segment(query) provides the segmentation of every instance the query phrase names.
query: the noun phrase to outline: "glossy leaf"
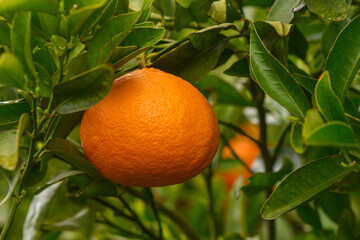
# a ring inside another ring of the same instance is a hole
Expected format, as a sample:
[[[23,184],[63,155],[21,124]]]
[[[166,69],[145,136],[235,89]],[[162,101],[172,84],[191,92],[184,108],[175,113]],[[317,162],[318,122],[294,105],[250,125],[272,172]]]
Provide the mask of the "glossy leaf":
[[[53,14],[57,14],[59,9],[57,0],[22,0],[11,1],[7,0],[0,0],[0,11],[1,13],[6,12],[29,11],[40,12],[44,12]]]
[[[47,148],[48,149],[47,154],[52,154],[67,162],[80,170],[84,172],[93,178],[97,180],[106,180],[93,164],[91,164],[86,160],[84,155],[78,150],[64,139],[60,138],[53,138],[48,145]]]
[[[73,231],[86,228],[88,227],[94,222],[95,218],[95,211],[90,210],[89,208],[85,208],[77,213],[73,216],[71,217],[58,222],[52,223],[46,222],[48,223],[42,224],[41,229],[47,230],[50,231]]]
[[[1,77],[0,80],[0,84],[13,87],[20,89],[24,89],[26,87],[25,85],[24,72],[22,68],[22,64],[21,63],[17,57],[11,53],[6,53],[6,52],[0,55],[0,73]]]
[[[54,90],[55,102],[57,106],[57,111],[62,114],[66,114],[84,110],[93,106],[97,103],[107,95],[111,88],[114,75],[113,69],[106,65],[101,65],[88,71],[80,74],[73,77],[67,81],[59,84],[55,86]]]
[[[117,45],[119,45],[131,31],[139,16],[139,13],[133,12],[134,13],[122,14],[117,16],[108,21],[97,33],[91,42],[89,46],[88,55],[88,66],[91,68],[104,63],[108,60]]]
[[[269,12],[268,19],[266,20],[271,21],[278,21],[286,23],[290,23],[292,19],[294,16],[293,9],[300,5],[301,1],[302,0],[287,0],[289,1],[276,0],[272,6]]]
[[[51,202],[60,186],[61,186],[61,182],[58,182],[37,195],[33,198],[28,210],[25,220],[23,228],[23,240],[33,240],[40,239],[41,235],[42,235],[41,226],[44,221],[49,208]]]
[[[153,0],[144,0],[141,7],[140,16],[138,20],[139,23],[146,22],[150,16],[151,12],[151,7]]]
[[[338,121],[333,121],[320,125],[313,129],[309,137],[305,138],[305,142],[307,145],[320,146],[325,146],[346,147],[351,147],[355,146],[355,141],[354,134],[351,128],[346,124],[342,122]]]
[[[255,173],[248,179],[249,183],[241,188],[241,190],[245,192],[248,196],[252,196],[262,191],[264,191],[270,188],[283,178],[286,175],[292,171],[293,167],[293,165],[291,161],[287,159],[284,159],[282,168],[278,171],[277,172],[265,173]]]
[[[61,170],[51,179],[46,183],[44,185],[37,187],[37,188],[34,193],[37,194],[38,194],[47,188],[53,185],[53,184],[61,182],[70,177],[84,174],[85,173],[79,170],[69,169],[64,169],[62,170]]]
[[[67,20],[68,27],[68,31],[73,34],[75,34],[79,32],[82,27],[86,22],[91,15],[98,9],[102,7],[106,2],[106,0],[99,0],[95,2],[93,2],[83,7],[77,8],[70,12],[70,13]]]
[[[16,128],[18,125],[19,120],[22,114],[28,112],[26,113],[30,113],[30,107],[28,103],[26,102],[12,102],[10,103],[4,104],[0,104],[0,131],[8,129]]]
[[[28,76],[28,78],[32,79],[36,76],[36,72],[35,67],[32,56],[31,39],[31,27],[30,23],[31,19],[31,12],[17,12],[14,17],[12,26],[11,31],[11,38],[12,48],[14,53],[23,65],[25,72]]]
[[[338,21],[345,20],[347,16],[346,1],[347,0],[305,0],[305,2],[310,11],[316,14],[329,20],[330,20]]]
[[[91,15],[91,16],[87,18],[86,22],[81,27],[81,34],[80,32],[81,39],[83,38],[98,25],[102,25],[103,24],[112,17],[113,17],[116,11],[117,1],[118,0],[110,0],[105,2],[104,6],[95,10]]]
[[[301,154],[302,153],[306,150],[303,142],[302,133],[302,125],[298,123],[293,123],[291,128],[290,137],[290,143],[292,147],[296,152]]]
[[[360,15],[359,15],[347,24],[347,25],[341,32],[335,42],[327,58],[325,66],[325,70],[329,71],[332,80],[331,83],[332,87],[335,93],[342,102],[343,102],[346,96],[346,93],[356,74],[360,66],[360,45],[358,44],[360,41],[360,31],[357,30],[360,29]]]
[[[345,123],[349,123],[348,122],[345,115],[344,109],[340,101],[335,94],[332,88],[331,87],[330,77],[328,72],[327,71],[323,73],[316,86],[315,91],[315,96],[318,107],[321,112],[327,121],[341,121]]]
[[[303,120],[305,117],[306,111],[311,107],[303,91],[294,78],[280,62],[276,60],[266,48],[260,39],[260,38],[254,26],[251,31],[250,42],[250,65],[254,75],[254,79],[269,96],[278,102],[296,116]]]
[[[326,27],[323,33],[322,40],[321,38],[322,50],[324,56],[327,56],[329,53],[333,45],[336,40],[338,35],[348,22],[349,21],[343,21],[337,22],[331,21]]]
[[[244,77],[248,77],[250,76],[249,69],[249,62],[248,58],[245,57],[234,63],[231,67],[224,71],[225,74],[232,76]]]
[[[274,219],[306,202],[321,192],[327,189],[340,180],[353,172],[353,169],[345,167],[341,164],[344,159],[339,156],[333,156],[331,157],[319,159],[304,165],[294,171],[280,183],[265,203],[261,211],[263,218],[268,219]]]
[[[315,88],[317,83],[317,79],[312,78],[307,76],[295,73],[294,75],[293,75],[297,82],[303,87],[310,93],[313,95],[315,95]]]
[[[145,27],[135,27],[133,31],[123,40],[119,47],[116,48],[113,54],[109,60],[114,62],[114,68],[117,69],[147,49],[161,40],[165,33],[165,28]],[[133,49],[135,45],[136,49]]]
[[[196,50],[191,44],[190,42],[186,42],[175,48],[166,54],[163,55],[156,60],[152,65],[152,67],[160,69],[178,76],[193,84],[197,83],[210,71],[211,71],[216,64],[218,59],[225,47],[226,43],[225,41],[219,41],[211,46],[211,47],[203,51]]]

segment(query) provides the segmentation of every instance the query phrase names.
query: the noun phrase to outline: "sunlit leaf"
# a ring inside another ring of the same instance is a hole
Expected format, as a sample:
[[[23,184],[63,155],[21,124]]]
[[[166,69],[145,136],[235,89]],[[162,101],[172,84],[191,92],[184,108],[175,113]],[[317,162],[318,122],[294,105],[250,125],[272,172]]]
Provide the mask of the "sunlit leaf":
[[[0,79],[0,83],[4,85],[14,87],[16,88],[23,89],[26,87],[25,82],[24,73],[21,62],[19,60],[16,56],[11,53],[6,53],[6,52],[0,55],[0,73],[1,77]]]
[[[30,0],[32,1],[26,0],[15,0],[17,1],[11,0],[0,0],[0,12],[6,12],[27,11],[32,11],[45,12],[53,14],[57,14],[58,12],[58,1],[56,0]]]
[[[311,11],[316,14],[329,20],[339,21],[344,20],[345,20],[347,16],[346,1],[347,0],[305,0],[305,2],[310,11]]]
[[[339,156],[330,157],[319,159],[304,165],[294,171],[282,181],[265,203],[261,211],[263,218],[268,219],[273,219],[297,207],[303,203],[309,200],[321,192],[327,189],[340,180],[353,172],[354,169],[345,167],[341,164],[345,159]]]
[[[276,0],[272,6],[269,12],[268,19],[266,20],[271,21],[278,21],[286,23],[290,23],[290,22],[294,16],[293,9],[297,7],[301,2],[301,0],[287,0],[289,1]]]

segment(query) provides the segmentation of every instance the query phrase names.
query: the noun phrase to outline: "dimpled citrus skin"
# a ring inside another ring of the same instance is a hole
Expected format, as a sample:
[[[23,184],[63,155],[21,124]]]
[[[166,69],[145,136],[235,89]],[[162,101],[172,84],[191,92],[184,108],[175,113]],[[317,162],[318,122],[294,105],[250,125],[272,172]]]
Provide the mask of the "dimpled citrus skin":
[[[217,150],[219,141],[219,128],[217,119],[211,106],[203,95],[191,84],[178,77],[153,68],[144,68],[127,74],[115,80],[111,91],[104,99],[84,113],[81,126],[81,139],[84,152],[91,163],[97,167],[104,176],[116,183],[132,186],[145,187],[151,187],[171,185],[183,182],[201,173],[211,162]]]

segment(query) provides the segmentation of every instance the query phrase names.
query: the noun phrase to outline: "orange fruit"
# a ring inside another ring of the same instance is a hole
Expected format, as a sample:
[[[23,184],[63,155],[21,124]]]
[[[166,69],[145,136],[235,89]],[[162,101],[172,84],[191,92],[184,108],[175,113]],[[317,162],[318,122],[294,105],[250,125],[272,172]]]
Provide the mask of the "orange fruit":
[[[240,134],[236,134],[233,138],[229,140],[229,144],[238,157],[248,166],[250,167],[256,158],[260,153],[260,150],[256,143],[251,140],[247,137]],[[226,187],[227,191],[231,190],[235,182],[239,175],[243,173],[244,177],[244,182],[246,183],[248,178],[251,176],[251,173],[242,166],[238,167],[239,168],[228,169],[220,171]],[[248,123],[246,123],[239,126],[245,133],[254,138],[258,139],[260,134],[258,126]],[[229,147],[225,146],[222,152],[222,159],[229,158],[234,158],[234,157]]]
[[[178,77],[153,68],[144,68],[124,75],[114,81],[111,91],[104,99],[84,113],[81,126],[81,139],[84,152],[90,162],[99,169],[102,174],[113,182],[130,186],[149,187],[171,185],[183,182],[201,173],[211,162],[217,150],[219,141],[219,128],[217,119],[211,106],[206,99],[193,85]]]

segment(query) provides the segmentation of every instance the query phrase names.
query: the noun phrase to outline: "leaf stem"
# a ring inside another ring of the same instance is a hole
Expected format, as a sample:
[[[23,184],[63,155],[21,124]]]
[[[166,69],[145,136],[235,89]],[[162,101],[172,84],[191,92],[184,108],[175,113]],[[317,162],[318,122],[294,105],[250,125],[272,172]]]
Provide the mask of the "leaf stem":
[[[158,209],[155,203],[154,197],[152,192],[151,188],[145,188],[145,189],[148,194],[150,198],[150,204],[152,208],[156,219],[158,224],[159,234],[159,239],[162,240],[163,240],[163,234],[161,221],[160,217],[158,213]]]
[[[0,240],[6,239],[5,238],[5,237],[13,221],[14,217],[16,213],[17,208],[19,204],[18,200],[15,198],[13,198],[12,201],[12,203],[9,215],[4,227],[3,228],[0,235]]]
[[[209,205],[210,219],[209,221],[210,225],[209,229],[210,231],[210,240],[216,240],[217,238],[217,233],[216,228],[217,228],[215,211],[213,195],[212,186],[212,170],[211,163],[210,166],[208,168],[208,172],[204,174],[205,178],[207,192],[209,201],[208,200]]]

